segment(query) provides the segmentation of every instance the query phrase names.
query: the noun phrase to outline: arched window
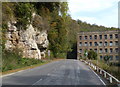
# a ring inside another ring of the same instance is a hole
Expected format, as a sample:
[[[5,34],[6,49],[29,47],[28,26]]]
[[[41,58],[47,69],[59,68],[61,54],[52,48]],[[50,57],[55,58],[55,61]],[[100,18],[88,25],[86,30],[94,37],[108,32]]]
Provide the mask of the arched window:
[[[105,41],[104,46],[108,46],[108,43],[106,42]]]
[[[90,35],[89,38],[92,39],[92,35]]]
[[[81,43],[80,41],[79,46],[82,46],[82,42]]]
[[[82,36],[79,36],[80,40],[82,40]]]
[[[79,52],[82,53],[82,49],[80,49]]]
[[[115,53],[118,53],[118,48],[115,48]]]
[[[99,38],[102,39],[102,35],[99,35]]]
[[[92,46],[92,42],[89,42],[89,46]]]
[[[98,43],[96,42],[94,42],[94,46],[98,46]]]
[[[100,49],[99,52],[102,53],[103,51],[104,50]]]
[[[115,34],[115,38],[118,38],[118,34]]]
[[[88,44],[89,43],[85,42],[85,46],[88,46]]]
[[[94,39],[97,39],[97,35],[94,35]]]
[[[85,39],[87,39],[87,36],[85,36]]]
[[[118,46],[118,41],[115,41],[115,46]]]
[[[113,51],[112,47],[111,49],[110,47],[110,53],[114,52]]]
[[[110,46],[113,46],[113,42],[111,40],[110,42]]]
[[[109,52],[108,51],[107,47],[105,50],[105,53]]]
[[[99,46],[102,46],[102,42],[101,43],[100,41]]]
[[[110,39],[113,39],[113,35],[111,33],[110,35]]]
[[[107,39],[107,35],[104,35],[104,38]]]

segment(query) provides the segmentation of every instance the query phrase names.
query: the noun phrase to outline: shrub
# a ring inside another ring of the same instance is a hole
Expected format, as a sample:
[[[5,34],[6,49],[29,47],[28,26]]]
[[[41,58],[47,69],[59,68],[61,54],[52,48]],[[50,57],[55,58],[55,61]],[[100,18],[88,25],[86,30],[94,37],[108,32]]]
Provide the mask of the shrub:
[[[17,66],[17,62],[20,57],[21,59],[21,56],[14,52],[4,50],[2,56],[2,71],[5,71],[15,69]]]
[[[91,59],[96,60],[97,58],[97,53],[92,50],[91,49],[88,53],[88,57],[87,55],[88,59]]]
[[[105,56],[104,57],[104,61],[107,62],[108,62],[110,58],[111,57],[107,55]]]
[[[3,63],[2,68],[2,72],[15,69],[20,68],[27,66],[33,65],[36,64],[45,63],[41,60],[40,60],[32,58],[31,59],[27,58],[22,58],[21,54],[20,56],[18,52],[17,54],[17,51],[13,52],[15,51],[6,51],[6,50],[3,52],[2,59],[3,57],[2,61],[2,65]]]

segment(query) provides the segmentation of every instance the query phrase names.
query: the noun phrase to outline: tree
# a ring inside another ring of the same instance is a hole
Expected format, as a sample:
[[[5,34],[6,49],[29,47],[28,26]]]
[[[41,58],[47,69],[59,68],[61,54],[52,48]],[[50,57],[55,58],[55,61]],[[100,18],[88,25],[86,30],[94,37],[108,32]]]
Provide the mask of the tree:
[[[116,30],[118,29],[113,27],[109,28],[105,27],[100,25],[101,26],[99,26],[95,24],[90,24],[86,22],[82,22],[81,20],[77,20],[77,23],[80,25],[79,30],[83,32],[96,31],[105,31],[112,30]]]
[[[15,10],[14,8],[15,12],[14,11],[15,15],[15,16],[17,20],[17,26],[21,28],[22,29],[26,29],[28,24],[32,23],[31,22],[32,15],[33,9],[33,5],[29,3],[24,3],[26,2],[22,3],[24,2],[20,2],[16,4],[15,5]]]
[[[88,54],[87,50],[85,50],[84,55],[86,58],[88,55]]]
[[[107,64],[110,58],[109,54],[108,56],[107,54],[105,57],[104,55],[104,60]]]
[[[97,58],[97,53],[92,50],[91,49],[88,53],[88,59],[91,59],[96,60]]]

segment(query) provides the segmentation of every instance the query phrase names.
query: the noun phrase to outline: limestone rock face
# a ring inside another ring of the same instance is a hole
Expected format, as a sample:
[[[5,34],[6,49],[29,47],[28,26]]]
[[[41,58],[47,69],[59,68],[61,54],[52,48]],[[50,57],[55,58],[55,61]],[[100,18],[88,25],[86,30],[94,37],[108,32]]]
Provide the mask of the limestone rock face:
[[[47,38],[47,30],[38,31],[36,27],[35,29],[32,24],[28,25],[28,28],[26,30],[22,30],[18,29],[15,25],[15,23],[10,23],[9,21],[8,26],[8,32],[6,34],[7,40],[5,44],[6,49],[9,50],[20,49],[21,51],[21,55],[22,53],[23,57],[28,58],[32,58],[41,59],[41,54],[43,58],[44,57],[45,57],[46,48],[48,47],[49,42]]]

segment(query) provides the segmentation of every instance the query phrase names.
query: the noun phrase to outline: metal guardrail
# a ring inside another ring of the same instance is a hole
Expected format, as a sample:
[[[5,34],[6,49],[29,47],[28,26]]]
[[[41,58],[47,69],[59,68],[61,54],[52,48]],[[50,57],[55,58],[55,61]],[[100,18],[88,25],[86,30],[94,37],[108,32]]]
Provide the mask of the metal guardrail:
[[[95,71],[104,76],[104,78],[105,78],[111,83],[115,84],[119,84],[120,86],[120,81],[116,78],[104,70],[100,68],[99,67],[94,65],[93,63],[85,61],[86,60],[80,60],[82,61],[86,64],[87,64],[95,70]]]

